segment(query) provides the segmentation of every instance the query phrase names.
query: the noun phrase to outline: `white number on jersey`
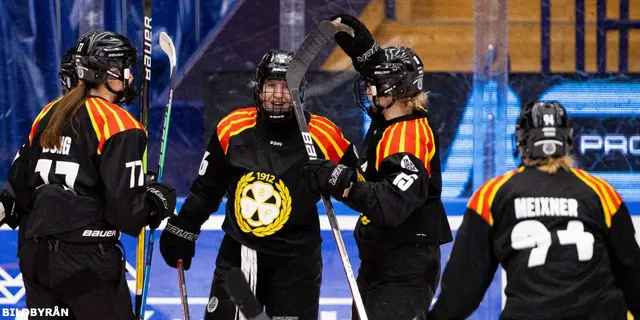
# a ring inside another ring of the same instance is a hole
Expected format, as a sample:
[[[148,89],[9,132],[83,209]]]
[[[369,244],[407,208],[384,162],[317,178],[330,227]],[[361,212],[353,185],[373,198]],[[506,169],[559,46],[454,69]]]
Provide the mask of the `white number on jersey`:
[[[418,176],[419,175],[415,174],[408,175],[402,172],[393,180],[395,181],[391,182],[400,189],[400,190],[405,191],[409,188],[414,181],[417,180]]]
[[[211,152],[205,151],[205,153],[201,162],[198,173],[201,176],[205,174],[208,166],[208,162],[206,159],[210,153]]]
[[[130,177],[130,188],[139,187],[144,185],[144,174],[142,168],[142,162],[141,160],[138,160],[134,161],[126,162],[125,166],[128,168],[131,168]],[[136,168],[140,166],[138,178],[136,184]]]
[[[528,267],[534,267],[544,265],[552,241],[551,234],[547,228],[540,222],[536,220],[525,220],[518,223],[513,229],[511,235],[512,249],[519,250],[531,249],[528,262]],[[567,225],[567,229],[557,231],[558,238],[561,245],[576,245],[579,261],[589,261],[593,255],[594,236],[590,233],[584,231],[584,226],[582,222],[578,220],[571,220]]]
[[[79,169],[79,164],[77,163],[66,161],[55,161],[55,169],[54,174],[65,175],[65,186],[74,191],[74,186],[77,176]],[[40,173],[40,175],[45,184],[49,184],[49,177],[50,171],[54,161],[49,159],[39,159],[36,164],[35,172]]]

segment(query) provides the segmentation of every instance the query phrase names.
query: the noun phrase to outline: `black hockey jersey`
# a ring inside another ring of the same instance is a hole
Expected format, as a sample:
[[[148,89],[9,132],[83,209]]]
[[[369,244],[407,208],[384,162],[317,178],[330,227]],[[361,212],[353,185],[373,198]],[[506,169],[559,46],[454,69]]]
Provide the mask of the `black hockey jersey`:
[[[614,314],[624,315],[627,307],[636,317],[640,316],[640,250],[629,213],[619,194],[606,181],[578,169],[562,170],[552,175],[533,168],[521,167],[489,181],[476,191],[470,200],[461,226],[458,231],[451,256],[443,275],[440,295],[431,313],[434,319],[464,319],[477,308],[500,263],[506,271],[507,279],[505,292],[507,300],[501,317],[505,319],[612,319]]]
[[[141,164],[147,141],[147,136],[141,124],[129,113],[113,103],[98,97],[90,97],[78,111],[74,120],[64,128],[59,149],[47,149],[40,146],[40,137],[57,105],[57,99],[44,107],[34,121],[27,140],[16,155],[7,179],[15,193],[19,205],[28,213],[19,226],[24,230],[26,238],[38,236],[54,236],[60,240],[74,242],[95,242],[118,238],[120,231],[136,237],[146,223],[151,209],[145,199],[145,175]]]
[[[191,191],[180,211],[179,216],[200,227],[217,209],[223,196],[227,196],[226,213],[222,228],[229,235],[249,248],[272,255],[291,256],[310,253],[317,249],[321,242],[319,220],[316,204],[320,199],[319,195],[311,192],[303,177],[301,168],[309,160],[296,120],[275,124],[261,119],[256,107],[248,107],[233,111],[218,122],[216,133],[211,139],[202,160],[197,178],[191,187]],[[318,157],[351,166],[356,166],[357,158],[354,147],[344,138],[338,127],[326,118],[305,113]]]
[[[442,244],[452,241],[451,232],[440,196],[442,187],[440,163],[437,137],[431,129],[426,111],[415,113],[380,123],[373,122],[367,133],[359,159],[358,169],[366,181],[354,184],[345,203],[362,214],[354,233],[359,248],[360,258],[364,260],[383,253],[400,244],[409,242]]]

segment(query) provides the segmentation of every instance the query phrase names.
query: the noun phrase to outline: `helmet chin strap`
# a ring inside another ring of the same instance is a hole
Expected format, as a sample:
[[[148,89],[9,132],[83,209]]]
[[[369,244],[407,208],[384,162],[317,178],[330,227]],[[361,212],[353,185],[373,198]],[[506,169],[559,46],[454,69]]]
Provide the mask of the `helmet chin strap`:
[[[116,101],[114,102],[118,102],[122,100],[124,96],[124,90],[120,91],[116,91],[110,86],[108,81],[106,81],[105,84],[106,88],[112,93],[116,95]]]

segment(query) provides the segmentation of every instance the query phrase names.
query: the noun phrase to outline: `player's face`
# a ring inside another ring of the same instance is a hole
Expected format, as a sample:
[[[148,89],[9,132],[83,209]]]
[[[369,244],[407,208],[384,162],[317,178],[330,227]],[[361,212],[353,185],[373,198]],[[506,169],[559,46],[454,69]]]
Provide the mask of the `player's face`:
[[[291,95],[288,87],[286,81],[278,79],[267,79],[264,83],[260,94],[261,98],[262,104],[266,111],[271,112],[277,113],[279,111],[283,111],[291,109]]]

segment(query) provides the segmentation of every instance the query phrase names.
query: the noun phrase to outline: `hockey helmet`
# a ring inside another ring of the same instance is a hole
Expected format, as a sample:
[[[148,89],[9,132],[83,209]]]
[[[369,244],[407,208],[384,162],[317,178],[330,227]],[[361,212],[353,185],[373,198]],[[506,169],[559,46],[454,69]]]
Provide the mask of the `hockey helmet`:
[[[64,95],[65,94],[72,89],[77,86],[78,81],[75,68],[74,59],[75,50],[75,46],[67,51],[64,55],[61,60],[59,75],[59,79],[61,84],[61,88]],[[80,36],[78,42],[82,41],[93,34],[94,34],[100,31],[90,31]]]
[[[286,103],[281,107],[274,105],[268,108],[265,107],[266,101],[263,101],[261,95],[264,85],[267,80],[279,80],[286,81],[286,73],[294,53],[286,51],[271,49],[261,59],[254,74],[254,92],[255,102],[258,107],[258,111],[267,119],[273,121],[279,121],[292,118],[293,112],[293,102]],[[303,79],[299,89],[300,99],[303,100],[304,94],[305,80]]]
[[[104,83],[109,91],[118,95],[118,100],[126,104],[132,103],[135,99],[138,91],[135,85],[129,81],[129,74],[133,74],[138,64],[137,57],[137,50],[133,45],[128,38],[118,33],[106,31],[99,31],[79,39],[74,49],[74,59],[76,74],[79,79],[84,81],[90,88],[98,85]],[[110,78],[114,79],[123,80],[124,90],[116,92],[107,82]],[[113,67],[117,69],[117,72],[112,71]],[[134,77],[134,79],[139,79],[139,77]]]
[[[396,100],[400,99],[413,97],[423,91],[423,65],[420,59],[412,49],[402,46],[392,46],[380,50],[374,53],[370,60],[364,63],[359,70],[360,76],[355,85],[354,89],[359,107],[373,117],[381,115],[384,110],[392,105]],[[379,96],[392,96],[392,102],[386,106],[379,106],[377,100]],[[370,95],[366,93],[368,87],[371,87]]]
[[[542,101],[530,103],[523,108],[516,124],[516,145],[518,152],[523,159],[538,160],[536,159],[555,158],[565,156],[571,153],[573,141],[572,137],[573,133],[572,123],[568,116],[565,108],[558,101]]]

